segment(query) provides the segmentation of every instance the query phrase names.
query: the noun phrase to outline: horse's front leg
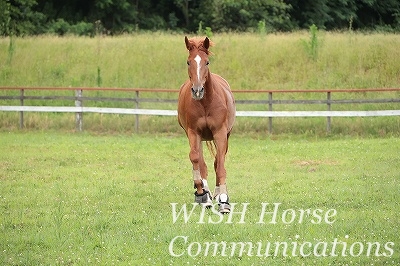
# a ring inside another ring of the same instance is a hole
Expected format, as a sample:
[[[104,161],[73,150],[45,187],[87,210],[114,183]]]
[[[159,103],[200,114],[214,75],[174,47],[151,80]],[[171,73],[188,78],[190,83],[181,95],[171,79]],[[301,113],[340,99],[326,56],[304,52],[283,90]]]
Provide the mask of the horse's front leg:
[[[214,140],[216,145],[216,150],[217,150],[215,159],[214,163],[214,167],[216,174],[216,185],[215,189],[214,196],[217,200],[219,205],[219,212],[224,213],[229,213],[231,208],[230,208],[228,192],[227,191],[226,179],[225,158],[227,152],[228,146],[228,135],[223,132],[218,133],[214,136]]]
[[[195,195],[195,202],[203,204],[207,207],[211,207],[212,203],[212,200],[208,185],[207,178],[207,167],[204,160],[202,147],[201,138],[196,132],[192,130],[188,130],[188,137],[189,141],[190,149],[189,157],[193,167],[193,176],[194,186],[196,190]]]

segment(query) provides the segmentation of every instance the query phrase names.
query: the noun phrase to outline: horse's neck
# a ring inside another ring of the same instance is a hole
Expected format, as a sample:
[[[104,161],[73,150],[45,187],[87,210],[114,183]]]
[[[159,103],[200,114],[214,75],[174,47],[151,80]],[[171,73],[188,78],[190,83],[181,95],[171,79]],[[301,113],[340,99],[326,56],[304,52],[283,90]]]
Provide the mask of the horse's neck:
[[[214,91],[214,89],[213,76],[209,69],[208,72],[208,76],[205,83],[205,97],[208,97],[210,99],[212,98]]]

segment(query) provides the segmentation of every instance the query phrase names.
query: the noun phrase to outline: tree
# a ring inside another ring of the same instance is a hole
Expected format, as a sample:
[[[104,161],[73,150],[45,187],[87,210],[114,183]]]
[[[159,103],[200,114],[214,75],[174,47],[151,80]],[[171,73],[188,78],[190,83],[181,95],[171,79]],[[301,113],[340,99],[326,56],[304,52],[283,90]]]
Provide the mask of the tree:
[[[185,26],[188,27],[189,27],[189,0],[174,0],[174,4],[181,10],[184,16]]]
[[[400,1],[396,0],[387,0],[383,1],[373,0],[361,0],[357,7],[357,11],[356,18],[354,23],[357,28],[375,28],[381,26],[392,28],[400,30]]]
[[[343,29],[347,28],[351,25],[354,29],[373,28],[380,25],[395,28],[400,28],[400,1],[396,0],[388,0],[384,1],[372,0],[342,0],[338,1],[320,0],[285,0],[289,4],[294,8],[290,12],[291,20],[301,28],[307,28],[314,23],[319,28],[328,30],[337,29]]]
[[[67,33],[80,34],[93,34],[95,28],[95,22],[99,21],[107,33],[112,34],[134,31],[138,29],[151,30],[180,30],[196,32],[201,21],[204,27],[210,27],[214,32],[221,31],[253,31],[261,26],[268,31],[288,31],[296,29],[307,29],[314,24],[319,28],[328,30],[339,29],[346,29],[350,26],[355,29],[369,29],[400,30],[400,0],[340,0],[336,1],[324,0],[172,0],[89,0],[85,1],[75,0],[0,0],[0,35],[15,35],[38,34],[49,32],[61,35]]]
[[[37,4],[36,0],[0,0],[0,12],[1,16],[0,21],[0,31],[2,35],[11,35],[9,34],[22,35],[40,33],[43,31],[43,23],[45,20],[45,15],[41,13],[34,10],[34,9]]]
[[[10,4],[5,0],[0,0],[0,35],[6,35],[6,36],[10,35],[10,23],[11,19],[10,8]]]
[[[126,0],[97,0],[95,2],[93,15],[97,15],[99,17],[95,20],[99,20],[102,22],[106,29],[109,29],[113,32],[117,32],[130,31],[134,30],[134,26],[137,20],[138,13],[135,6],[130,1]]]
[[[280,0],[256,0],[252,1],[242,0],[206,0],[201,2],[200,6],[196,11],[198,15],[198,20],[211,27],[215,30],[227,30],[246,31],[252,28],[257,28],[259,21],[265,21],[268,28],[275,30],[288,30],[290,27],[290,18],[287,11],[292,7]]]

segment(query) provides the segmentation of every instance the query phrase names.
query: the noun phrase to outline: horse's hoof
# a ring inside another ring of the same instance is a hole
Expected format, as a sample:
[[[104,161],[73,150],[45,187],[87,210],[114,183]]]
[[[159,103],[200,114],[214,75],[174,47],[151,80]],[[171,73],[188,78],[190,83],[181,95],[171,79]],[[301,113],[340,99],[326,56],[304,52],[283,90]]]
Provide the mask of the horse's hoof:
[[[228,203],[220,203],[219,206],[219,211],[221,214],[225,214],[230,213],[231,209],[230,211],[230,204]]]
[[[231,210],[229,202],[229,198],[227,194],[223,193],[218,196],[219,212],[223,214],[230,213]]]
[[[202,194],[198,194],[197,191],[193,194],[195,194],[195,202],[203,205],[204,207],[209,208],[212,206],[212,199],[209,191],[205,190],[204,189]]]

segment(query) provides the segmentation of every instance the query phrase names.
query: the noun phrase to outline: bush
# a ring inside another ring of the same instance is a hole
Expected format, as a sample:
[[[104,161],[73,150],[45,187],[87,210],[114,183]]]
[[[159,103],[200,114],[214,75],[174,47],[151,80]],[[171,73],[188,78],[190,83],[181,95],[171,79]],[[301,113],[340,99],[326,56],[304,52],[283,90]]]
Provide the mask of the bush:
[[[70,28],[70,32],[76,35],[83,36],[94,36],[95,32],[93,23],[81,22],[71,26]]]
[[[52,33],[63,36],[64,35],[69,31],[71,26],[70,25],[68,22],[63,19],[57,19],[57,20],[50,23],[48,31],[50,33]]]
[[[312,24],[309,29],[310,34],[310,38],[308,42],[304,40],[302,40],[303,45],[306,52],[309,57],[310,58],[315,61],[317,60],[318,54],[318,50],[320,45],[318,37],[318,27],[314,24]]]
[[[95,27],[93,23],[81,22],[78,23],[74,25],[69,24],[68,22],[63,19],[59,19],[57,20],[52,22],[49,27],[47,31],[49,33],[58,35],[62,36],[68,34],[72,34],[80,36],[94,36],[95,34]]]

